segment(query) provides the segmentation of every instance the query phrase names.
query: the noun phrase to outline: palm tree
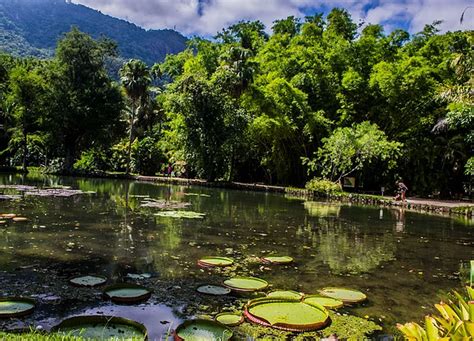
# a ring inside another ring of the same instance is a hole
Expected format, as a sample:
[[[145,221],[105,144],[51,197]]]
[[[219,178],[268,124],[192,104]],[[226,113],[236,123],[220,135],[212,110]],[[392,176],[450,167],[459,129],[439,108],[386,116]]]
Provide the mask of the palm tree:
[[[126,174],[129,174],[130,170],[131,151],[131,147],[133,140],[135,117],[141,100],[147,93],[148,88],[151,83],[151,77],[149,68],[145,63],[139,60],[133,59],[124,64],[120,71],[121,82],[130,101],[131,105],[131,115],[129,133],[129,140],[127,160]]]

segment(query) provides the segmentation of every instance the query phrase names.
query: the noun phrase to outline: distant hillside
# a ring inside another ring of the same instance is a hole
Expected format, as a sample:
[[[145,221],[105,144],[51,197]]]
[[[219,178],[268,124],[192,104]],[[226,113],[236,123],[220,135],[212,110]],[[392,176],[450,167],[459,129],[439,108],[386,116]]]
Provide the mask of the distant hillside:
[[[52,56],[58,39],[73,26],[77,26],[80,30],[88,33],[95,38],[102,36],[109,37],[118,43],[121,56],[125,58],[139,58],[150,64],[163,60],[166,54],[180,52],[185,48],[186,38],[174,30],[145,30],[135,25],[122,20],[105,15],[100,12],[84,6],[68,3],[63,0],[0,0],[0,50],[17,55],[44,57]]]

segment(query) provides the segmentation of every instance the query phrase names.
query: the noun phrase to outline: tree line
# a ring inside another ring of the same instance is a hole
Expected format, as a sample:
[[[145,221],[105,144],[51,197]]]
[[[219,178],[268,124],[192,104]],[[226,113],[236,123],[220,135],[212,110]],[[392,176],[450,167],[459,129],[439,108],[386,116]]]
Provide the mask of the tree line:
[[[261,22],[240,22],[221,31],[211,41],[197,37],[190,40],[185,51],[167,57],[164,62],[150,66],[139,60],[130,60],[121,67],[119,82],[106,73],[106,59],[117,54],[117,44],[107,39],[96,40],[74,28],[59,41],[54,58],[49,60],[19,59],[6,55],[0,56],[0,96],[2,128],[0,139],[0,161],[7,166],[41,165],[51,172],[94,173],[107,171],[130,172],[152,175],[161,173],[171,165],[175,174],[212,180],[232,180],[301,186],[311,180],[339,182],[346,176],[354,177],[365,190],[377,190],[382,186],[389,187],[401,176],[414,194],[452,196],[462,193],[474,174],[473,142],[474,137],[473,84],[473,31],[462,31],[439,34],[437,21],[427,26],[420,32],[411,36],[399,28],[386,35],[380,25],[368,25],[360,29],[345,10],[335,8],[325,18],[320,14],[300,19],[293,17],[275,21],[270,36]]]

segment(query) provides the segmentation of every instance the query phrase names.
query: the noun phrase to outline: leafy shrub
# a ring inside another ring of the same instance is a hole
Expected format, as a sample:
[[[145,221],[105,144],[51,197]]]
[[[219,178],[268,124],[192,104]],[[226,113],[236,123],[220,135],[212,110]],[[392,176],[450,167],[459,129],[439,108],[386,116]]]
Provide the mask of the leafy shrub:
[[[152,137],[146,137],[138,141],[135,141],[132,146],[132,169],[136,172],[140,174],[147,175],[155,175],[159,169],[160,165],[163,163],[165,158],[161,150],[160,150],[158,142]]]
[[[466,287],[469,299],[469,301],[456,292],[454,292],[455,298],[446,303],[434,304],[440,315],[428,316],[425,317],[425,326],[423,327],[416,323],[412,322],[402,325],[398,323],[397,327],[407,339],[419,341],[452,340],[471,340],[474,335],[474,290],[470,286]]]
[[[108,168],[107,157],[104,151],[96,148],[91,149],[87,150],[82,153],[80,159],[75,162],[73,166],[74,171],[81,173],[90,174],[99,173],[104,171]]]
[[[112,154],[110,160],[110,165],[112,170],[115,171],[122,172],[126,170],[127,160],[128,147],[128,143],[127,139],[123,139],[118,143],[113,146],[112,146],[111,150]]]
[[[330,194],[341,193],[342,191],[340,185],[336,183],[326,179],[318,178],[313,178],[313,179],[306,183],[306,189],[319,193]]]

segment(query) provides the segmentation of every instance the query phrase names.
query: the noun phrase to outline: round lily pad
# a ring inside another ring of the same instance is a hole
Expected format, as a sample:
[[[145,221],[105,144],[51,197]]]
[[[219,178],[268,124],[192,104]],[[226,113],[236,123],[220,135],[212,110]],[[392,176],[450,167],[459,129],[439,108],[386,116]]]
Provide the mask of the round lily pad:
[[[7,318],[24,316],[32,313],[35,307],[35,301],[31,299],[27,298],[17,297],[2,297],[0,300],[0,318]]]
[[[80,337],[89,340],[116,340],[145,339],[147,334],[145,326],[135,321],[119,317],[107,316],[98,315],[100,316],[76,316],[63,321],[58,325],[52,328],[52,331],[55,332],[73,337]]]
[[[212,285],[204,285],[199,287],[198,286],[197,291],[200,293],[211,295],[226,295],[230,293],[231,291],[230,289],[225,287]]]
[[[191,211],[163,211],[161,212],[155,213],[156,216],[174,218],[178,218],[178,219],[182,218],[187,219],[203,219],[205,215],[204,213],[195,212]]]
[[[302,294],[295,291],[290,291],[276,290],[278,291],[273,291],[269,293],[268,293],[267,297],[274,298],[284,299],[288,299],[299,300],[303,298],[303,296]]]
[[[316,295],[309,295],[304,297],[304,302],[310,303],[314,303],[319,304],[329,309],[336,309],[342,307],[344,303],[341,300],[329,297],[327,297]]]
[[[118,284],[112,285],[104,289],[103,293],[106,298],[110,299],[114,302],[119,303],[134,303],[148,300],[151,295],[151,291],[148,289],[138,285],[125,283],[123,284]]]
[[[229,288],[235,291],[242,292],[251,292],[255,291],[262,290],[268,287],[268,282],[262,279],[253,277],[234,277],[225,281],[224,280],[224,285]]]
[[[367,296],[363,293],[359,291],[351,289],[331,287],[327,287],[320,290],[319,289],[319,293],[324,296],[329,297],[340,300],[345,303],[358,303],[363,301],[367,299]]]
[[[262,262],[270,264],[287,264],[293,262],[293,258],[288,256],[268,256],[261,258]]]
[[[93,275],[85,275],[87,276],[82,276],[74,277],[69,280],[70,283],[76,286],[94,287],[102,285],[106,283],[107,279],[107,278],[103,276]]]
[[[186,321],[177,327],[174,334],[175,340],[192,341],[224,341],[228,340],[232,337],[233,333],[228,327],[218,322],[213,321],[209,320],[199,319],[194,320],[190,320]]]
[[[2,214],[2,218],[8,219],[12,219],[16,217],[17,215],[13,213],[9,213],[5,214]]]
[[[14,217],[11,219],[15,222],[25,222],[29,220],[25,217]]]
[[[208,257],[204,257],[198,260],[198,265],[205,267],[224,267],[232,265],[234,262],[231,258],[225,257],[216,257],[210,256]]]
[[[329,314],[326,308],[318,304],[309,303],[298,300],[278,299],[264,298],[250,301],[245,308],[244,315],[252,322],[265,326],[288,331],[307,331],[320,329],[327,325],[329,321]]]
[[[232,313],[228,312],[224,312],[217,315],[216,314],[215,320],[225,325],[230,326],[236,326],[241,324],[244,320],[243,316],[240,314]]]

